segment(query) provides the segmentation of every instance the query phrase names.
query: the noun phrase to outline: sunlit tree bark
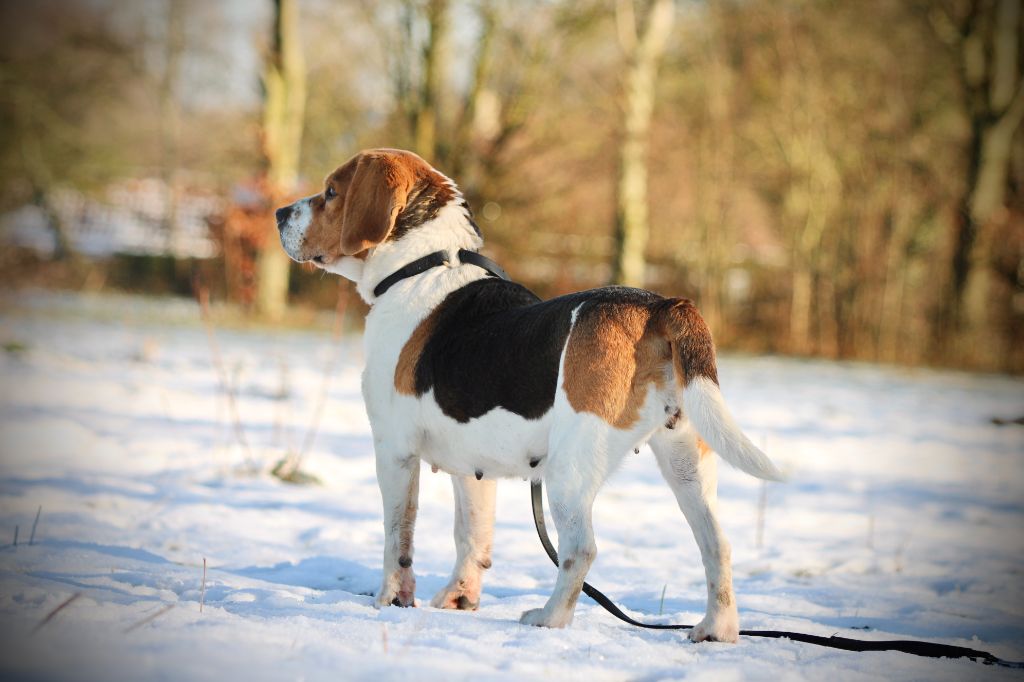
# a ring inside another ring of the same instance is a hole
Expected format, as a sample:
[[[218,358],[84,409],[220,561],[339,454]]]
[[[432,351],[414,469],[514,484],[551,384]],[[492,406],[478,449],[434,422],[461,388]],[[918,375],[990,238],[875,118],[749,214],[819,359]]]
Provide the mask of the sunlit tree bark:
[[[648,207],[648,158],[649,132],[655,99],[657,70],[674,22],[675,11],[672,0],[655,0],[642,30],[638,31],[633,0],[619,0],[616,7],[619,41],[626,58],[626,67],[622,106],[623,116],[623,136],[619,151],[615,225],[615,249],[611,281],[630,286],[643,286],[645,278],[645,252],[649,234]]]
[[[422,79],[419,102],[416,109],[414,123],[415,150],[428,161],[436,163],[438,158],[438,135],[441,79],[445,69],[446,45],[449,29],[449,0],[429,0],[426,12],[428,35],[423,51],[422,68]]]
[[[179,87],[182,57],[185,47],[184,14],[184,0],[167,0],[167,22],[164,49],[164,62],[159,85],[161,156],[161,177],[165,190],[165,210],[163,218],[163,225],[170,253],[174,255],[178,232],[179,172],[180,120]]]
[[[271,203],[275,206],[294,192],[297,186],[298,170],[306,95],[306,76],[300,35],[297,0],[275,0],[272,41],[264,77],[265,95],[263,121],[263,148],[267,166],[267,180]],[[279,243],[273,217],[268,216],[266,237],[259,254],[257,264],[257,313],[270,319],[279,319],[283,314],[287,300],[290,262]]]
[[[993,333],[992,324],[1002,312],[992,299],[994,286],[993,249],[1000,249],[996,238],[1005,223],[1013,141],[1024,119],[1024,81],[1021,77],[1021,58],[1020,39],[1022,28],[1021,4],[1019,0],[972,2],[954,31],[947,31],[947,42],[959,52],[964,103],[970,127],[967,155],[965,192],[960,202],[957,220],[953,223],[950,289],[939,324],[945,327],[938,332],[941,339],[957,336],[967,344],[962,351],[975,355],[986,355],[987,359],[976,358],[981,365],[996,366],[1006,346],[998,341],[1005,335]]]

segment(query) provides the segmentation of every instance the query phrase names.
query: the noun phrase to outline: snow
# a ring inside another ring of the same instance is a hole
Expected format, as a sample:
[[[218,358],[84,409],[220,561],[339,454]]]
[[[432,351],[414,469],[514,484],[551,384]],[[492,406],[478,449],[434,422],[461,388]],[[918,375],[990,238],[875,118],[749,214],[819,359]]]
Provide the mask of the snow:
[[[543,630],[517,624],[521,611],[543,605],[556,577],[531,527],[528,484],[513,480],[500,483],[493,570],[487,571],[481,609],[474,613],[439,611],[425,605],[447,579],[453,560],[451,485],[443,474],[423,473],[415,562],[420,609],[374,609],[369,595],[378,587],[383,535],[371,440],[358,388],[362,356],[359,336],[345,337],[320,430],[302,465],[321,485],[287,485],[267,473],[286,450],[301,447],[334,349],[327,330],[218,330],[217,337],[251,452],[239,446],[193,302],[35,293],[8,294],[0,302],[0,535],[1,674],[7,679],[139,680],[148,679],[569,679],[808,680],[1019,678],[1021,673],[962,660],[931,660],[893,652],[849,653],[781,640],[742,638],[738,644],[688,643],[683,632],[644,631],[622,624],[584,597],[570,629]],[[990,418],[1024,415],[1024,382],[1016,378],[726,354],[719,363],[723,392],[741,426],[792,475],[788,483],[767,485],[762,547],[757,544],[761,483],[721,464],[720,519],[732,546],[741,627],[884,639],[925,639],[987,650],[1005,659],[1024,660],[1024,428],[990,424]],[[696,546],[648,451],[640,451],[606,484],[593,511],[600,553],[588,579],[635,616],[658,622],[697,622],[705,606],[704,577]],[[45,617],[75,593],[79,597],[43,624]],[[33,544],[28,541],[38,507],[43,508]]]

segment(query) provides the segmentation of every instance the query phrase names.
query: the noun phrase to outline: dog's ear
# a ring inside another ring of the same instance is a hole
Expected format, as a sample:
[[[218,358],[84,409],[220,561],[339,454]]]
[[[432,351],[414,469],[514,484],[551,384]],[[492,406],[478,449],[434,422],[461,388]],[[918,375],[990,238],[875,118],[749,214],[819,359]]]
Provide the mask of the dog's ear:
[[[383,153],[368,153],[356,158],[353,175],[346,192],[341,232],[341,250],[344,255],[355,255],[384,241],[394,226],[397,216],[405,206],[408,195],[415,181],[415,172],[403,157]]]

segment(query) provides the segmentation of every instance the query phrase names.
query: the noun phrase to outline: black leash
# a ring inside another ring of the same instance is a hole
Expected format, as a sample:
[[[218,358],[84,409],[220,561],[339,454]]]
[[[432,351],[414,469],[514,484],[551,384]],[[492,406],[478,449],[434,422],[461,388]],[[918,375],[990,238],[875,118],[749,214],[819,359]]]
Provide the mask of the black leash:
[[[868,641],[835,636],[827,637],[786,631],[766,630],[740,630],[739,635],[753,637],[780,638],[854,652],[879,651],[895,651],[932,658],[968,658],[980,661],[988,665],[997,665],[1010,668],[1024,668],[1024,662],[1005,661],[987,652],[964,647],[922,641],[904,640]],[[692,625],[644,623],[629,617],[606,596],[588,583],[584,582],[582,591],[613,615],[626,623],[642,628],[664,630],[692,630]],[[548,535],[544,518],[542,484],[538,479],[531,483],[533,517],[539,538],[546,552],[555,565],[559,565],[557,553]]]

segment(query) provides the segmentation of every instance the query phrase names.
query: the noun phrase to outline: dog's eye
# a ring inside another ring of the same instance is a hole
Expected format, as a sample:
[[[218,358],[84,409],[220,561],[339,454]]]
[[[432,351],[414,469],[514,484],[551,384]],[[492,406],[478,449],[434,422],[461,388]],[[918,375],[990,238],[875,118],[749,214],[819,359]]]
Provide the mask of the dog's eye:
[[[328,186],[325,190],[325,199],[330,200],[336,196],[336,192],[332,186]]]

